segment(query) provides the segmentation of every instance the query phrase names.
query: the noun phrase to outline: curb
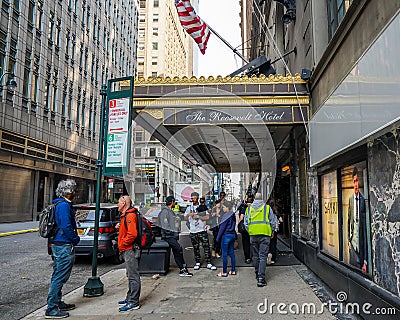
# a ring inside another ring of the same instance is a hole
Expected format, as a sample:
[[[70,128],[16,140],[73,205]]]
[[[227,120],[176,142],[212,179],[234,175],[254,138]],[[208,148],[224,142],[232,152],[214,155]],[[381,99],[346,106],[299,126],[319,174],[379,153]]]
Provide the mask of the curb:
[[[5,236],[21,234],[31,232],[36,232],[40,229],[36,228],[32,228],[34,229],[30,229],[15,231],[0,233],[0,237],[4,237]]]

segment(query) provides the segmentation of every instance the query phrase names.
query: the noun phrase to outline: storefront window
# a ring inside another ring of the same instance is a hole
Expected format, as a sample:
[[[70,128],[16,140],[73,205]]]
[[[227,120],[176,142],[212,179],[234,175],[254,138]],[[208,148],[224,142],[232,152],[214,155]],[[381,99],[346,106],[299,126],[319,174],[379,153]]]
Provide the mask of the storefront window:
[[[362,270],[365,273],[371,273],[371,252],[370,229],[370,223],[368,193],[364,190],[368,190],[367,185],[367,175],[366,162],[365,161],[346,167],[341,170],[342,182],[342,197],[343,201],[342,205],[343,225],[343,258],[344,262]]]
[[[321,176],[321,190],[322,212],[322,249],[327,253],[339,259],[339,230],[338,207],[338,200],[337,175],[335,170],[331,172]]]

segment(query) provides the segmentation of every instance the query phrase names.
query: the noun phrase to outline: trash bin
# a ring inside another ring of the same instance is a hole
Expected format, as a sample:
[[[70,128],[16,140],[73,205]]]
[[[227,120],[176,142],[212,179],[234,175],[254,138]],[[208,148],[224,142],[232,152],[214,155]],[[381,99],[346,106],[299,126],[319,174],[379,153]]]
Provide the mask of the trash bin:
[[[153,243],[149,250],[143,250],[140,260],[139,267],[139,273],[144,275],[147,274],[156,274],[165,275],[168,273],[170,265],[170,248],[167,242],[157,239],[157,242]]]

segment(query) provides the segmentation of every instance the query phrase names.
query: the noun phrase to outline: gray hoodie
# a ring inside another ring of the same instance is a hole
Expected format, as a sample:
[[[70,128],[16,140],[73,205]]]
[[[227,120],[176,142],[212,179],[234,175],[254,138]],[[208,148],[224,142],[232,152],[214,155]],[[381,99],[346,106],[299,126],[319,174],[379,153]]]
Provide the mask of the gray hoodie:
[[[162,230],[161,231],[162,238],[166,238],[170,237],[174,238],[179,239],[180,225],[180,219],[176,212],[175,212],[170,208],[166,206],[163,206],[159,214],[158,221],[160,226]]]
[[[274,213],[273,212],[272,208],[270,206],[269,215],[268,213],[269,221],[269,222],[273,231],[276,231],[279,225],[279,223],[278,219]],[[265,202],[262,200],[254,200],[250,207],[252,207],[256,210],[265,205]],[[247,231],[248,229],[248,219],[247,210],[246,208],[246,213],[244,219],[244,224],[246,228]]]

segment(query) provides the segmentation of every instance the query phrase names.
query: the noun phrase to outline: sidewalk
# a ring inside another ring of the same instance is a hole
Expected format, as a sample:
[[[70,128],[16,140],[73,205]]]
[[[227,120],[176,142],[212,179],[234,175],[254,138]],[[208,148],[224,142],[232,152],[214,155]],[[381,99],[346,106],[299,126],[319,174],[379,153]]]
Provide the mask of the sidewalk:
[[[0,223],[0,237],[5,236],[30,232],[37,232],[38,230],[38,221],[29,221],[27,222],[6,223]]]
[[[307,269],[302,265],[284,267],[276,266],[267,268],[267,287],[257,288],[253,267],[239,267],[237,276],[230,276],[223,278],[216,277],[217,272],[208,270],[203,268],[198,271],[189,270],[194,272],[193,278],[183,278],[178,276],[177,268],[172,268],[167,276],[156,279],[149,277],[142,277],[141,309],[122,313],[118,312],[118,301],[124,299],[127,291],[127,281],[124,269],[113,270],[101,277],[104,287],[104,295],[100,297],[88,298],[83,297],[83,286],[66,295],[63,299],[68,303],[75,303],[78,307],[70,312],[70,319],[90,320],[99,319],[173,319],[177,320],[236,319],[335,319],[325,307],[323,314],[301,313],[303,304],[314,304],[318,312],[321,308],[322,302],[318,299],[308,284],[303,281],[298,272]],[[23,319],[44,319],[45,307],[37,310]],[[295,314],[290,311],[289,304],[296,304],[299,308],[301,314]],[[286,304],[286,315],[279,312],[277,306],[280,302]],[[264,312],[265,299],[267,299],[267,312],[262,313],[258,312],[257,305],[262,304],[259,311]],[[272,313],[268,310],[274,302]]]

